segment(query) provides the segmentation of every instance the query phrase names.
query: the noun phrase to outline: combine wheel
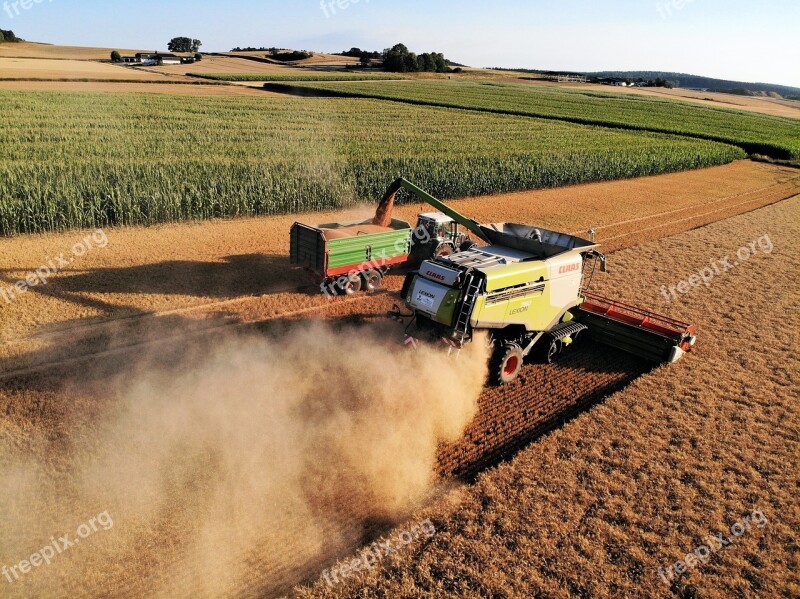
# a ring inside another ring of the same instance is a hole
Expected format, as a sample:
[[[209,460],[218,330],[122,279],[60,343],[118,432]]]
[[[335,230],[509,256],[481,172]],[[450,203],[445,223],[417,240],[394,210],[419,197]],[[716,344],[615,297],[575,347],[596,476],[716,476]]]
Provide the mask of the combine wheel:
[[[383,280],[383,276],[381,272],[377,270],[370,270],[362,274],[364,291],[371,292],[378,290],[382,286]]]
[[[440,258],[449,256],[456,253],[455,247],[450,241],[440,243],[434,252],[433,255],[434,258]]]
[[[499,346],[495,351],[492,358],[490,372],[493,384],[502,385],[507,384],[513,381],[518,375],[522,367],[524,358],[522,349],[516,343],[506,342]]]
[[[340,294],[349,296],[357,293],[362,290],[362,276],[354,276],[349,278],[342,284],[337,286]]]

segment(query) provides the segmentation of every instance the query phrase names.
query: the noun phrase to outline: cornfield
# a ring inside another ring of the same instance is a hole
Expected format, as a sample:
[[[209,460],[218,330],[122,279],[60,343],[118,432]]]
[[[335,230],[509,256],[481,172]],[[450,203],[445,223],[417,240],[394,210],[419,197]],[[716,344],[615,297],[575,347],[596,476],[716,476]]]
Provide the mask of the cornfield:
[[[463,81],[410,81],[399,85],[385,86],[366,83],[342,85],[323,83],[305,85],[327,95],[397,100],[413,104],[437,106],[555,119],[580,124],[677,134],[737,145],[749,153],[759,153],[782,159],[800,159],[800,120],[696,105],[676,100],[668,100],[625,94],[506,83]],[[282,86],[278,83],[265,85],[289,91],[298,86]]]
[[[739,148],[723,144],[658,134],[581,126],[557,121],[426,107],[364,99],[183,97],[164,95],[0,91],[0,235],[112,225],[149,224],[194,219],[298,212],[347,207],[364,200],[375,201],[394,178],[403,175],[444,198],[634,177],[722,164],[745,156]]]

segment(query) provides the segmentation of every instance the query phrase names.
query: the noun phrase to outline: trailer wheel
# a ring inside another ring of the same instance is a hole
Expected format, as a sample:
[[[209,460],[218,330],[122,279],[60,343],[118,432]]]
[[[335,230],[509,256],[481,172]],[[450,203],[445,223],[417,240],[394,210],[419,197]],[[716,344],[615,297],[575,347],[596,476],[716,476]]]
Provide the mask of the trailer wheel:
[[[492,382],[497,385],[503,385],[512,382],[518,375],[522,367],[524,358],[523,352],[519,345],[508,342],[499,346],[494,353],[492,359],[490,373],[492,378]]]
[[[383,280],[383,276],[381,272],[376,270],[370,270],[362,274],[363,280],[363,288],[368,292],[372,292],[378,290],[382,286]]]
[[[362,280],[361,276],[352,276],[347,279],[344,283],[337,286],[341,294],[350,296],[360,292],[362,288]]]

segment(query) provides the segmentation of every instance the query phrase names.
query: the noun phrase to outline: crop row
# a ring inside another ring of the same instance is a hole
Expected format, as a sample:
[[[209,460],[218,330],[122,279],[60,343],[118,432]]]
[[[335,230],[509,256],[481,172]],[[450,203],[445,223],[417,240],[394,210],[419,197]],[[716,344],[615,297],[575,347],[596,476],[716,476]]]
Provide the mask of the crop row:
[[[415,104],[469,109],[518,115],[557,119],[574,123],[684,135],[738,145],[749,153],[758,153],[784,159],[800,159],[800,120],[763,115],[755,113],[701,106],[676,100],[667,100],[632,94],[569,89],[560,87],[505,83],[466,81],[409,81],[402,84],[386,86],[366,82],[344,85],[323,82],[305,85],[323,94],[393,100]],[[291,92],[294,86],[267,85]]]
[[[291,82],[314,81],[377,81],[400,80],[404,78],[396,75],[361,73],[318,73],[284,75],[278,75],[266,73],[187,73],[188,76],[212,80],[236,82],[259,81],[274,82],[287,81]]]
[[[339,208],[377,199],[391,180],[401,175],[446,198],[641,176],[721,164],[743,157],[743,151],[733,146],[665,135],[586,127],[555,121],[476,113],[359,99],[182,97],[158,95],[0,91],[0,193],[0,235],[119,224],[149,224],[201,218],[287,213]]]

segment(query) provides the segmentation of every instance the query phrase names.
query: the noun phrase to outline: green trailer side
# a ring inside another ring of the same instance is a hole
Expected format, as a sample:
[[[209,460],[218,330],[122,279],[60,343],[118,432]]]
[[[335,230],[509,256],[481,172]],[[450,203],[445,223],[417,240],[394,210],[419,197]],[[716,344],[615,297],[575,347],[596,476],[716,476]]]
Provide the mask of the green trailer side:
[[[389,231],[328,239],[323,229],[332,231],[371,224],[371,221],[359,221],[339,223],[330,223],[313,226],[295,222],[291,230],[290,263],[304,267],[313,272],[324,282],[355,272],[361,273],[370,270],[378,270],[385,272],[390,266],[408,262],[411,245],[412,229],[410,224],[404,221],[392,219]]]

